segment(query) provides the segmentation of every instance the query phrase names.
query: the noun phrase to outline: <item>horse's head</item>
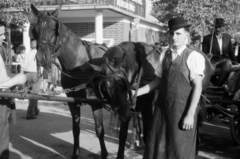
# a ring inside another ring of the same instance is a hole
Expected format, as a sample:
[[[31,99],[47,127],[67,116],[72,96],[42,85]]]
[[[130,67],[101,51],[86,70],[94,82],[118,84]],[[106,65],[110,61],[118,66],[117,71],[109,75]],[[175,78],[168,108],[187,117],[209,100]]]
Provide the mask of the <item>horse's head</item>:
[[[120,47],[116,46],[111,48],[105,53],[105,54],[103,58],[102,73],[102,74],[106,77],[102,79],[101,84],[101,91],[104,96],[108,101],[114,110],[124,110],[121,108],[123,108],[127,109],[129,106],[128,93],[130,90],[130,86],[128,81],[126,72],[125,67],[126,54],[125,53]],[[122,94],[117,94],[120,93]]]
[[[151,46],[143,43],[124,42],[120,44],[109,49],[105,54],[103,58],[104,62],[102,66],[102,72],[106,77],[102,80],[101,84],[101,89],[104,96],[108,100],[112,107],[119,109],[120,113],[124,116],[128,115],[128,112],[132,103],[131,96],[132,98],[131,89],[135,88],[137,78],[139,73],[140,67],[144,62],[144,74],[149,77],[149,79],[155,78],[154,73],[154,66],[157,62],[159,58],[159,53],[157,53],[157,49]],[[152,73],[154,77],[150,76],[150,72]],[[151,53],[147,57],[146,56],[147,53]],[[148,64],[151,62],[153,64]],[[145,58],[147,58],[145,62]]]
[[[51,13],[46,11],[42,12],[40,12],[34,5],[30,5],[33,13],[37,18],[37,22],[33,29],[33,35],[34,37],[37,41],[38,45],[37,49],[38,51],[36,56],[37,60],[40,65],[44,66],[44,68],[48,70],[51,68],[51,64],[52,60],[55,55],[57,49],[60,47],[56,45],[58,38],[61,34],[62,30],[59,29],[61,29],[61,25],[57,19],[59,13],[61,9],[61,5],[55,10]]]

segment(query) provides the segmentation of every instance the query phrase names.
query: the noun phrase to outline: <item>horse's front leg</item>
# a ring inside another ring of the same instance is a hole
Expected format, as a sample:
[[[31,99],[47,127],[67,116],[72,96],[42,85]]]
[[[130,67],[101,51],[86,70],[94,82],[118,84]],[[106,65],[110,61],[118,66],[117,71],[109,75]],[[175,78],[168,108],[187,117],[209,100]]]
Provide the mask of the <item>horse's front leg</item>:
[[[72,127],[74,143],[72,159],[77,159],[80,154],[79,138],[80,134],[80,118],[81,110],[79,106],[78,108],[76,103],[68,103],[69,107],[72,117]]]
[[[137,129],[138,125],[137,122],[138,118],[137,120],[138,113],[136,112],[134,112],[133,115],[132,119],[133,123],[132,134],[130,145],[130,147],[128,148],[132,149],[136,149],[137,145],[138,147],[137,143],[136,143],[139,138],[138,137],[138,127]]]
[[[103,110],[101,105],[99,104],[95,104],[93,105],[93,104],[91,105],[94,118],[95,122],[95,128],[96,134],[99,140],[101,148],[101,159],[107,159],[108,154],[104,140],[104,135],[105,135],[104,131],[103,120]]]
[[[126,141],[128,133],[128,130],[129,122],[131,118],[126,119],[125,121],[121,121],[120,128],[119,141],[119,145],[117,159],[124,159],[124,153]]]

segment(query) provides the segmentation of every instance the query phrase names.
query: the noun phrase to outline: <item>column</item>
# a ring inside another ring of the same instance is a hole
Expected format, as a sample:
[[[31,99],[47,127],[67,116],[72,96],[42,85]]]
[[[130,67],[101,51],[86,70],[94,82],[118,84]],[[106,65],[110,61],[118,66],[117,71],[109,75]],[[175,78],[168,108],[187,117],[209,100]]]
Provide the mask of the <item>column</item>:
[[[101,10],[96,10],[95,17],[95,36],[96,34],[95,39],[96,43],[102,44],[103,42],[103,11]]]
[[[23,33],[23,44],[26,48],[26,52],[29,52],[30,50],[30,42],[31,40],[29,35],[30,23],[31,22],[28,22],[24,24],[25,28],[24,26]]]

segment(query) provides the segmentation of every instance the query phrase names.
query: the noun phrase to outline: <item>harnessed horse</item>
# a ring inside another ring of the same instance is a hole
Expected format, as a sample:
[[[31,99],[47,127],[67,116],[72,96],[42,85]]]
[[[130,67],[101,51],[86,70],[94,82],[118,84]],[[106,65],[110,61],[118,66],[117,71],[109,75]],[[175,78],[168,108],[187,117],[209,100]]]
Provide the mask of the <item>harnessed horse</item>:
[[[138,113],[141,112],[143,118],[144,138],[145,143],[146,141],[149,127],[151,122],[151,118],[153,114],[153,103],[155,96],[155,92],[150,93],[146,95],[138,97],[137,103],[132,97],[137,98],[131,92],[132,89],[138,89],[138,87],[144,85],[155,78],[154,70],[157,66],[159,59],[160,54],[157,48],[154,47],[145,43],[123,42],[122,43],[109,49],[103,56],[103,63],[99,69],[104,76],[108,77],[100,79],[99,84],[100,88],[99,92],[106,98],[112,107],[120,116],[121,124],[120,123],[119,145],[117,159],[124,159],[124,151],[128,132],[127,132],[130,119],[133,117],[134,128],[138,128],[140,124],[136,118],[138,117]]]
[[[73,33],[64,25],[57,19],[59,12],[61,9],[61,5],[52,12],[41,12],[37,10],[34,5],[31,5],[32,13],[39,19],[33,29],[33,34],[38,42],[37,53],[36,57],[39,64],[43,66],[47,70],[51,69],[51,64],[55,63],[55,59],[58,58],[62,69],[61,74],[61,84],[64,89],[72,88],[77,86],[83,83],[88,81],[93,75],[95,71],[91,67],[88,63],[91,63],[98,66],[101,62],[101,58],[107,49],[108,48],[98,45],[92,45],[88,43],[83,41]],[[101,155],[102,159],[106,159],[108,155],[104,140],[103,115],[102,105],[99,103],[93,103],[89,105],[91,106],[94,118],[96,134],[99,140],[101,148]],[[72,117],[72,126],[74,140],[73,153],[72,159],[77,159],[80,153],[79,141],[80,129],[80,119],[81,109],[77,105],[82,103],[73,102],[75,103],[68,103],[69,107]],[[68,97],[81,97],[85,98],[86,94],[85,90],[75,91],[74,90],[66,93]]]

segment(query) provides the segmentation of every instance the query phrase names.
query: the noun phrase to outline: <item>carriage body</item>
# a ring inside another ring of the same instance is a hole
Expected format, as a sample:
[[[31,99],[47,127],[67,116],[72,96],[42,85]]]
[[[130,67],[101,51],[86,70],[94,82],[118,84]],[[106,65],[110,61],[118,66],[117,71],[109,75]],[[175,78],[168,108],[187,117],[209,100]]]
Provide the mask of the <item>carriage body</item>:
[[[211,122],[217,119],[217,120],[221,120],[223,123],[227,123],[230,129],[230,131],[233,141],[238,145],[240,145],[240,103],[239,99],[240,95],[240,80],[239,82],[240,76],[240,72],[231,72],[228,79],[227,80],[223,86],[224,87],[216,87],[208,86],[206,90],[204,95],[205,99],[203,103],[205,106],[204,105],[205,111],[205,119],[209,122]]]

